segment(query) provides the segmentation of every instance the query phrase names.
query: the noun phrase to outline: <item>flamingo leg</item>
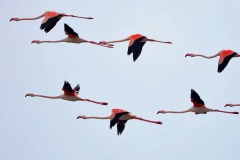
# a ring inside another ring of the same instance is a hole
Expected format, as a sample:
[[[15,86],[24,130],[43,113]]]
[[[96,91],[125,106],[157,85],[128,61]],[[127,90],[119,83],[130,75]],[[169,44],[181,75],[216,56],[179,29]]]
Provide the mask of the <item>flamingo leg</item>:
[[[155,42],[165,43],[168,44],[172,44],[172,42],[162,41],[155,40]]]
[[[72,15],[66,15],[66,14],[63,16],[72,17],[86,19],[93,19],[95,18],[89,17],[83,17]]]
[[[99,102],[88,99],[85,99],[85,101],[86,101],[98,104],[103,105],[108,105],[108,103],[104,102]]]
[[[232,114],[239,114],[239,112],[231,112],[219,110],[215,110],[213,111],[219,112]]]
[[[131,116],[132,119],[135,119],[147,122],[156,124],[160,124],[161,126],[162,122],[158,121],[154,121],[145,119],[135,116]]]

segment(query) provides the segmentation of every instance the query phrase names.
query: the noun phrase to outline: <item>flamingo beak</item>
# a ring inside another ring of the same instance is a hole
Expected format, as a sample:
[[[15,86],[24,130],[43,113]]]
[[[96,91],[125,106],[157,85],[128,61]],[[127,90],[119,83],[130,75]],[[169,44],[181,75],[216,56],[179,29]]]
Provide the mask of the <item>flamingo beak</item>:
[[[161,111],[158,111],[157,114],[161,113]]]
[[[235,112],[232,114],[239,114],[239,112]]]

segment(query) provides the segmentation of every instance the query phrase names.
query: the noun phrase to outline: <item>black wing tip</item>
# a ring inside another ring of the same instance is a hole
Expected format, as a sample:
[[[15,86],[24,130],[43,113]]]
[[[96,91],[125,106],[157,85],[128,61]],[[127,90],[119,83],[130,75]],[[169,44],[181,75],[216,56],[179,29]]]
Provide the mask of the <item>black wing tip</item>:
[[[224,70],[222,68],[218,68],[217,72],[220,73]]]
[[[192,95],[192,94],[196,94],[197,92],[193,89],[191,89],[191,97]]]
[[[123,132],[121,132],[116,133],[118,134],[119,137],[122,133]]]
[[[80,85],[78,83],[74,89],[76,92],[79,92],[80,88]]]
[[[70,83],[68,81],[64,81],[64,83]]]

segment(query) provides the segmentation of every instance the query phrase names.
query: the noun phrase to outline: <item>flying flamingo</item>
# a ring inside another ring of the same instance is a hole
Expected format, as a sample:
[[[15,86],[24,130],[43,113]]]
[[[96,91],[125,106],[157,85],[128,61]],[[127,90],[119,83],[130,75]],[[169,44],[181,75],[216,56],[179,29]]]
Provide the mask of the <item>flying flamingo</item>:
[[[48,11],[39,16],[34,18],[11,18],[10,21],[14,21],[29,20],[34,20],[39,19],[43,17],[44,17],[44,18],[40,27],[40,29],[44,30],[46,33],[50,31],[57,23],[62,17],[71,17],[87,19],[94,19],[91,17],[81,17],[73,15],[70,15],[62,13],[58,13],[54,11]]]
[[[159,40],[150,39],[140,34],[134,34],[127,38],[121,40],[111,41],[105,42],[107,41],[102,41],[99,43],[104,44],[115,43],[120,42],[129,41],[128,51],[127,53],[129,56],[132,52],[133,54],[133,60],[136,61],[140,55],[142,51],[142,49],[144,45],[147,41],[154,42],[158,42],[163,43],[172,44],[172,42],[158,41]]]
[[[66,81],[65,81],[62,89],[64,92],[64,94],[57,96],[51,96],[39,95],[31,93],[26,94],[25,97],[29,96],[32,97],[40,97],[52,99],[61,99],[69,101],[85,101],[94,103],[102,105],[108,105],[108,103],[104,102],[98,102],[88,99],[84,99],[79,97],[78,95],[80,88],[80,86],[78,85],[74,88],[72,89],[71,85]]]
[[[191,57],[195,57],[197,56],[209,59],[214,58],[218,56],[221,58],[219,58],[218,67],[218,72],[221,73],[225,68],[228,64],[230,60],[234,57],[240,57],[240,54],[237,53],[231,50],[222,50],[216,54],[212,56],[208,56],[197,54],[189,53],[185,55],[185,57],[189,56]]]
[[[66,24],[64,24],[64,27],[65,33],[68,37],[61,40],[49,41],[43,41],[37,40],[33,40],[32,43],[38,43],[36,44],[43,43],[57,43],[61,42],[74,43],[89,43],[102,46],[104,47],[113,48],[113,45],[111,44],[102,44],[92,41],[85,40],[80,38],[76,32],[69,26]]]
[[[190,108],[186,110],[182,111],[169,111],[161,110],[157,112],[157,114],[162,113],[162,114],[169,113],[181,113],[194,112],[196,114],[206,114],[208,112],[219,112],[233,114],[240,114],[237,112],[229,112],[220,110],[212,109],[206,107],[203,100],[200,97],[195,90],[192,89],[191,92],[191,102],[193,103],[193,107]]]
[[[110,116],[104,117],[92,117],[82,116],[78,116],[77,119],[81,118],[82,119],[110,119],[110,129],[117,124],[117,134],[120,135],[121,135],[125,127],[126,122],[129,120],[134,119],[143,121],[151,123],[160,124],[161,126],[162,122],[158,121],[153,121],[144,119],[131,114],[131,113],[125,110],[121,109],[112,109],[112,112]]]
[[[228,107],[240,106],[240,104],[226,104],[225,107],[230,106]]]

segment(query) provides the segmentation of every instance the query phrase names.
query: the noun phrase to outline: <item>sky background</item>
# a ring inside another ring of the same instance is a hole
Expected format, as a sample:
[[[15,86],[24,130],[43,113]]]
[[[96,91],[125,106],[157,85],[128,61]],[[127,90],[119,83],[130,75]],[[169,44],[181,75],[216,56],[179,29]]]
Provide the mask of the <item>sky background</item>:
[[[225,103],[239,103],[240,59],[233,59],[221,74],[217,73],[218,58],[208,60],[201,58],[184,58],[185,54],[190,52],[208,55],[212,55],[223,49],[231,49],[240,53],[240,1],[234,0],[204,0],[200,1],[184,0],[170,0],[166,1],[154,0],[137,0],[105,1],[93,0],[83,1],[63,0],[59,1],[53,0],[31,1],[1,0],[0,10],[1,14],[1,56],[0,71],[1,75],[0,126],[0,160],[75,160],[79,159],[96,160],[149,159],[180,160],[200,160],[204,159],[233,160],[239,160],[240,136],[240,116],[217,113],[209,113],[205,115],[195,115],[191,113],[175,115],[171,114],[157,115],[157,110],[184,110],[191,107],[190,96],[190,89],[196,89],[208,108],[223,109],[230,111],[240,111],[240,108],[224,108]],[[104,40],[108,41],[126,38],[132,34],[138,33],[157,40],[172,41],[173,45],[147,42],[144,47],[141,55],[135,63],[127,53],[128,42],[117,43],[113,49],[87,44],[31,44],[31,40],[56,40],[65,38],[63,23],[70,25],[83,39],[98,41]],[[117,136],[116,127],[109,129],[109,120],[76,120],[77,115],[96,116],[110,116],[112,108],[122,108],[138,116],[149,119],[163,121],[162,126],[134,120],[128,121],[122,136]],[[74,86],[79,83],[81,87],[80,97],[109,102],[109,106],[103,106],[91,103],[24,97],[26,93],[44,94],[53,96],[62,94],[62,85],[66,79]],[[87,20],[71,18],[64,18],[47,34],[39,28],[42,20],[13,22],[9,22],[9,18],[16,17],[22,18],[39,16],[47,10],[52,10],[68,14],[94,17],[94,20]]]

